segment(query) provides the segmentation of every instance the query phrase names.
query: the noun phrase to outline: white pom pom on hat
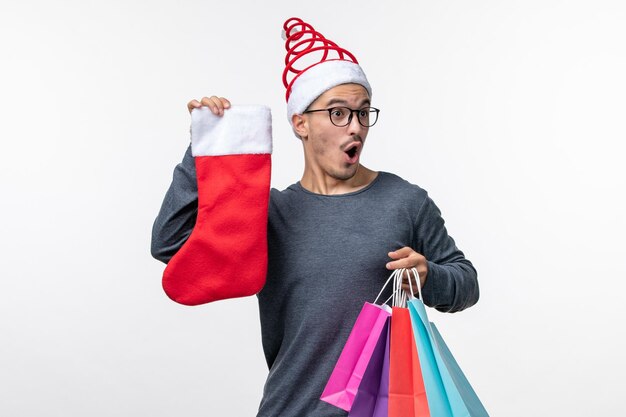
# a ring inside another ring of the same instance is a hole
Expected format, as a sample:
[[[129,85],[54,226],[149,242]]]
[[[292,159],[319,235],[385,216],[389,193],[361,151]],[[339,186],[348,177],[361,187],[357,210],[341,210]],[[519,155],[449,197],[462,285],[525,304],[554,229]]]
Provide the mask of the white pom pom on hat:
[[[304,112],[311,103],[326,91],[341,84],[354,83],[362,85],[367,91],[371,99],[372,89],[362,69],[353,54],[326,38],[309,24],[298,18],[292,17],[283,24],[283,38],[285,42],[286,55],[285,62],[286,66],[283,72],[283,82],[286,88],[287,110],[288,121],[292,124],[292,116]],[[298,61],[309,62],[312,58],[318,61],[300,70],[295,67]],[[321,58],[313,58],[321,54]]]

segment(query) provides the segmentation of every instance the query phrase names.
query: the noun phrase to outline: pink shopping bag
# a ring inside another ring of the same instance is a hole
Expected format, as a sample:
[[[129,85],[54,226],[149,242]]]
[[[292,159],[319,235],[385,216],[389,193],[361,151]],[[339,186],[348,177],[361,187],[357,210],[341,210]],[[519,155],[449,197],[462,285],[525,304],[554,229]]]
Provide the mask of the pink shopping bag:
[[[350,411],[360,384],[385,325],[387,319],[391,314],[389,307],[385,305],[382,306],[366,302],[363,307],[355,323],[333,371],[321,396],[321,400],[348,411]]]
[[[390,352],[389,348],[390,338],[390,319],[388,318],[362,380],[348,417],[388,417],[389,372],[389,360]]]

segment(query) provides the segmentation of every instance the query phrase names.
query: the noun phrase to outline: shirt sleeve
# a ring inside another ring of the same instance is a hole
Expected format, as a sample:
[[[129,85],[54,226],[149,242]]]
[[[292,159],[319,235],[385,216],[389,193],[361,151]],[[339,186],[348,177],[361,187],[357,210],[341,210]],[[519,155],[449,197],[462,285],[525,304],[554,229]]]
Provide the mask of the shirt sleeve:
[[[159,212],[154,222],[152,230],[151,253],[154,258],[167,264],[189,237],[195,225],[198,207],[198,194],[195,164],[191,151],[191,146],[189,146],[181,162],[175,167],[172,182],[166,194]]]
[[[428,265],[428,275],[422,291],[425,304],[443,312],[457,312],[472,306],[479,300],[479,290],[476,270],[472,264],[456,246],[453,238],[449,236],[439,209],[431,198],[427,196],[419,211],[416,225],[417,251],[426,257]]]

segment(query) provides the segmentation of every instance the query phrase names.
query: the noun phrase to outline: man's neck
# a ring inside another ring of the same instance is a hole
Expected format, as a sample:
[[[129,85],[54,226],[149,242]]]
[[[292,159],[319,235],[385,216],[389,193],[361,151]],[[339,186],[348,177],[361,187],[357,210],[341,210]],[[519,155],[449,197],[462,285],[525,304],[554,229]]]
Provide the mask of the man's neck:
[[[311,170],[306,169],[300,182],[300,185],[307,190],[314,193],[324,195],[332,195],[345,194],[357,191],[369,185],[377,176],[378,172],[369,169],[359,164],[356,172],[354,176],[345,180],[338,179],[325,175],[317,174]]]

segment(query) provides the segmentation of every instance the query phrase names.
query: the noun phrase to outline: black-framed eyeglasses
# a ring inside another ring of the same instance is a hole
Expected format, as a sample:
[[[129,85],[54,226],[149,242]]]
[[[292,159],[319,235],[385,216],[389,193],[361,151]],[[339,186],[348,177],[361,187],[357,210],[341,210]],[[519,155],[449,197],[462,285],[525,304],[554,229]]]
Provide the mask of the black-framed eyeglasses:
[[[359,109],[353,109],[341,106],[339,107],[334,107],[327,109],[308,110],[303,112],[304,113],[324,112],[324,111],[328,112],[331,123],[338,127],[345,127],[351,123],[354,113],[356,113],[359,124],[365,127],[371,127],[376,123],[380,110],[373,107],[366,107]]]

